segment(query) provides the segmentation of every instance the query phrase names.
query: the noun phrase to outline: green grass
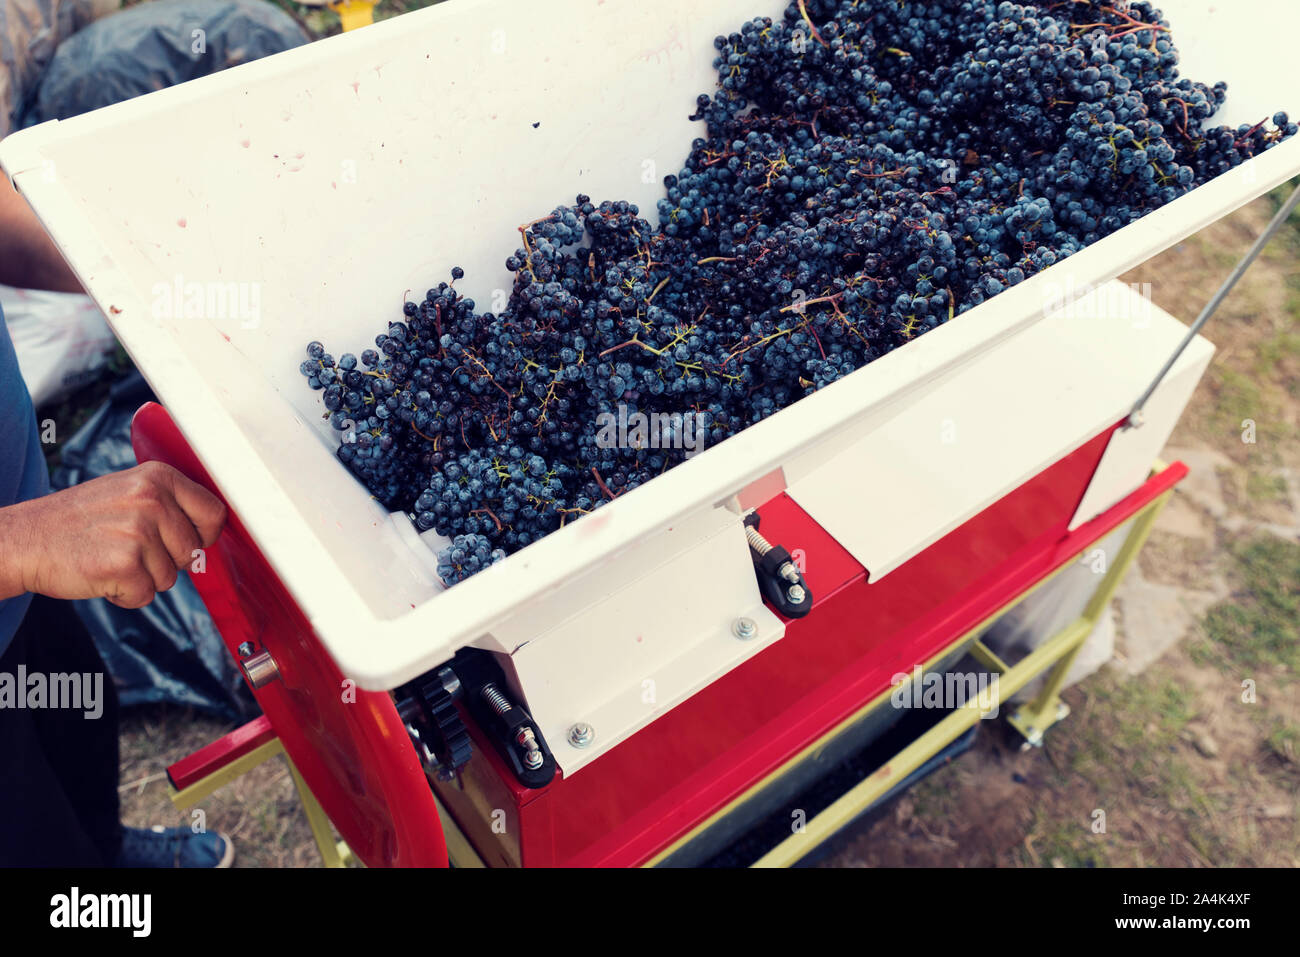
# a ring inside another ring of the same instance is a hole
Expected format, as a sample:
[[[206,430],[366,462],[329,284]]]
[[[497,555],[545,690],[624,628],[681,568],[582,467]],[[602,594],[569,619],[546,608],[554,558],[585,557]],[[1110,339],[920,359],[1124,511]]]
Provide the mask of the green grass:
[[[1083,735],[1079,742],[1081,749],[1073,756],[1072,765],[1076,770],[1091,770],[1090,763],[1105,764],[1113,761],[1116,750],[1130,752],[1141,762],[1148,751],[1172,745],[1195,714],[1193,692],[1172,680],[1127,679],[1105,673],[1090,690],[1095,700],[1095,708],[1117,717],[1111,725],[1089,724],[1093,736]],[[1134,765],[1128,768],[1136,773],[1146,772],[1147,768]]]
[[[1259,471],[1251,471],[1247,473],[1246,488],[1247,494],[1252,500],[1265,503],[1276,502],[1286,503],[1288,496],[1287,483],[1281,475]]]
[[[1242,421],[1247,418],[1254,419],[1257,424],[1257,442],[1262,442],[1262,436],[1258,435],[1271,420],[1270,412],[1271,403],[1267,402],[1255,378],[1236,371],[1222,364],[1217,370],[1217,382],[1210,382],[1213,406],[1210,418],[1215,435],[1237,437],[1242,431]]]
[[[941,771],[924,779],[911,789],[910,794],[913,800],[912,817],[924,820],[937,820],[949,815],[956,809],[945,779],[953,769],[946,768]]]
[[[1186,842],[1208,861],[1233,859],[1238,853],[1226,843],[1215,823],[1224,801],[1207,790],[1195,766],[1186,759],[1184,731],[1197,714],[1195,692],[1174,679],[1154,671],[1134,678],[1105,674],[1093,680],[1090,690],[1093,698],[1090,721],[1067,727],[1073,736],[1061,738],[1067,753],[1066,768],[1077,780],[1066,785],[1077,791],[1080,777],[1100,796],[1113,796],[1114,801],[1098,799],[1108,815],[1108,830],[1122,829],[1131,853],[1136,835],[1129,822],[1145,816],[1144,802],[1168,808],[1183,825]],[[1090,856],[1100,863],[1140,863],[1139,859],[1119,861],[1089,842],[1094,836],[1084,828],[1077,834],[1067,826],[1062,837],[1058,824],[1046,833],[1047,839],[1065,842],[1055,853],[1068,863],[1085,863]],[[1172,851],[1178,842],[1163,830],[1139,829],[1148,857],[1153,850],[1159,855]],[[1048,859],[1043,846],[1035,844],[1044,860]]]
[[[1282,267],[1287,288],[1286,313],[1292,321],[1293,328],[1285,330],[1260,344],[1257,354],[1256,368],[1263,372],[1271,370],[1280,359],[1300,357],[1300,270],[1293,268],[1300,257],[1300,211],[1294,212],[1265,251],[1264,256]],[[1300,183],[1300,176],[1273,190],[1268,196],[1273,213],[1279,210],[1292,190]]]
[[[1293,674],[1300,665],[1300,545],[1268,534],[1229,546],[1233,562],[1230,573],[1235,594],[1209,610],[1203,623],[1206,638],[1193,650],[1201,660],[1216,660],[1239,674],[1242,668],[1280,667]]]
[[[1103,867],[1110,866],[1106,833],[1093,833],[1090,819],[1073,822],[1054,821],[1035,810],[1033,824],[1030,831],[1034,850],[1040,864],[1051,866],[1060,865],[1072,868]],[[1026,849],[1020,852],[1025,864],[1033,863],[1032,857]]]
[[[1094,720],[1077,725],[1077,736],[1071,741],[1067,767],[1090,782],[1102,793],[1113,793],[1136,785],[1146,794],[1160,794],[1179,807],[1203,807],[1204,795],[1191,778],[1188,768],[1173,756],[1185,726],[1195,717],[1194,692],[1171,679],[1151,677],[1128,678],[1109,674],[1098,677],[1091,690],[1094,700],[1092,715],[1104,715],[1108,720]]]
[[[1286,183],[1280,185],[1268,193],[1267,197],[1271,207],[1271,213],[1275,215],[1295,188],[1300,185],[1300,177],[1296,177]],[[1300,212],[1294,212],[1283,229],[1279,231],[1279,238],[1284,242],[1293,245],[1295,250],[1300,251]]]
[[[1300,727],[1283,721],[1276,721],[1271,731],[1265,739],[1268,750],[1279,759],[1295,768],[1300,768]]]
[[[1279,361],[1288,358],[1300,357],[1300,290],[1296,290],[1288,299],[1287,309],[1292,319],[1297,321],[1297,330],[1285,330],[1272,337],[1261,342],[1257,350],[1256,367],[1265,370],[1273,368]],[[1300,283],[1300,273],[1295,277],[1288,277],[1288,283]]]

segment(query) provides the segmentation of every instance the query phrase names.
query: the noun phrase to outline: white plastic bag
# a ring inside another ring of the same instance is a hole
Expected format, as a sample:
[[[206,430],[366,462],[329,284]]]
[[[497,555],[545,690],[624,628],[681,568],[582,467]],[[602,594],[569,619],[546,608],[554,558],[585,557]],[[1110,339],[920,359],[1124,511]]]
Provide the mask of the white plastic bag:
[[[986,646],[1004,660],[1014,662],[1057,634],[1082,614],[1112,562],[1117,560],[1132,523],[1131,519],[1102,539],[1090,546],[1079,560],[1003,614],[981,637]],[[1114,656],[1115,624],[1112,610],[1108,605],[1083,644],[1066,676],[1062,688],[1069,687],[1096,672]],[[1040,675],[1010,700],[1025,700],[1037,693],[1044,680]]]
[[[116,349],[116,341],[101,312],[90,297],[84,294],[26,290],[0,285],[0,302],[22,374],[37,407],[62,397],[79,386],[94,379]]]

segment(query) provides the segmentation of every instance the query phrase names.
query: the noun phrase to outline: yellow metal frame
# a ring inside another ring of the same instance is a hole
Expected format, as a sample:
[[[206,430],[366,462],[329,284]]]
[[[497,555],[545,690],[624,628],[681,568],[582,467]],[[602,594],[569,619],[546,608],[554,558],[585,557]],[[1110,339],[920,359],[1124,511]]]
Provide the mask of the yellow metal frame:
[[[1172,489],[1159,496],[1130,519],[1132,525],[1116,560],[1112,563],[1079,618],[1011,666],[978,640],[980,635],[1001,616],[1072,565],[1068,562],[1010,601],[923,664],[924,673],[966,644],[966,651],[998,677],[999,699],[1009,698],[1050,667],[1046,683],[1032,701],[1018,708],[1007,720],[1033,745],[1041,744],[1043,732],[1068,715],[1068,708],[1058,696],[1065,678],[1079,652],[1147,538],[1159,514],[1172,495]],[[823,843],[973,726],[988,712],[975,707],[962,707],[951,713],[806,823],[802,830],[787,838],[754,863],[755,868],[792,866]],[[717,824],[840,735],[853,728],[897,690],[891,687],[813,742],[689,832],[650,859],[644,866],[657,866]],[[1152,474],[1164,470],[1164,464],[1157,462]]]
[[[435,793],[434,797],[451,866],[455,868],[484,868],[488,866],[476,850]]]
[[[183,811],[194,806],[222,787],[278,755],[283,755],[291,774],[309,825],[325,866],[336,868],[345,867],[352,855],[345,842],[335,840],[328,818],[277,737],[270,740],[255,749],[181,790],[170,789],[170,799],[176,808]]]

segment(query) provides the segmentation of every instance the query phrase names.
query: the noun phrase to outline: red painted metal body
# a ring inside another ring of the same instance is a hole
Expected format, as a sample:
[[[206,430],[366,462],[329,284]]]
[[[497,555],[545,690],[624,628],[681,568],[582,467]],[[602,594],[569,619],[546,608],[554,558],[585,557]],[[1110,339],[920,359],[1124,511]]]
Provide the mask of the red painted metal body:
[[[166,770],[169,781],[176,790],[183,790],[234,762],[274,739],[277,735],[268,718],[263,715],[232,731],[215,741],[169,766]]]
[[[438,795],[487,863],[530,866],[643,864],[889,687],[891,677],[929,659],[1176,484],[1187,472],[1181,464],[1171,466],[1107,512],[1071,533],[1067,527],[1107,445],[1111,428],[1039,474],[878,582],[867,583],[865,570],[789,498],[781,495],[760,509],[764,536],[802,554],[816,603],[809,617],[788,623],[786,636],[572,776],[535,791],[522,788],[473,726],[475,757],[462,774],[461,785],[438,785]],[[340,703],[340,675],[236,518],[195,582],[232,651],[248,636],[260,635],[287,677],[256,692],[275,730],[340,832],[366,864],[431,864],[446,860],[428,785],[388,695],[357,693],[364,706]],[[211,485],[163,410],[153,405],[136,416],[137,456],[160,459]],[[504,833],[490,825],[498,808],[506,812]]]

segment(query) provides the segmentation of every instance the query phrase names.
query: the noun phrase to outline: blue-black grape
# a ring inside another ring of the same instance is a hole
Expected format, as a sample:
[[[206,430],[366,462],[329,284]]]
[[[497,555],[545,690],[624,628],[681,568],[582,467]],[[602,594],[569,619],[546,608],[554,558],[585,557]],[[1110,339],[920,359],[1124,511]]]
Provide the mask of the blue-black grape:
[[[758,18],[715,40],[718,89],[697,98],[693,117],[706,125],[678,174],[666,177],[655,228],[634,204],[581,197],[520,228],[524,244],[504,261],[515,279],[504,310],[482,313],[447,282],[430,289],[359,354],[334,359],[313,341],[301,368],[342,438],[337,455],[379,501],[453,540],[438,560],[449,585],[663,473],[705,443],[714,444],[1043,270],[1296,133],[1286,113],[1233,129],[1206,125],[1226,98],[1226,87],[1180,78],[1169,23],[1145,0],[1014,3],[989,0],[794,0],[779,20]],[[657,441],[602,441],[599,422],[621,414],[668,417]],[[702,431],[689,444],[685,416]]]

